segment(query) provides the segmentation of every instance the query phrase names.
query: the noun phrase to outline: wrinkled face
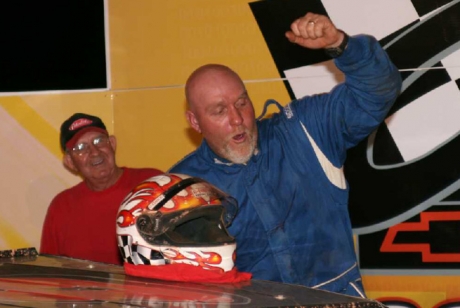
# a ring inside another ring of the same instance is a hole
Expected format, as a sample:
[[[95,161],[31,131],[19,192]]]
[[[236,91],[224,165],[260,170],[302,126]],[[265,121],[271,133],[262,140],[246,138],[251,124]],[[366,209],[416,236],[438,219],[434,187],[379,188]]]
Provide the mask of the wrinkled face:
[[[115,162],[115,155],[116,141],[114,136],[108,136],[99,132],[90,131],[84,134],[77,140],[75,148],[78,148],[78,145],[83,145],[81,148],[85,150],[74,150],[68,149],[64,157],[64,162],[67,167],[73,171],[80,174],[82,177],[91,182],[103,181],[104,179],[109,178],[113,175],[116,167]]]
[[[253,105],[242,82],[236,74],[231,72],[217,70],[207,72],[190,83],[188,91],[190,109],[187,113],[187,118],[192,127],[202,134],[213,151],[218,155],[234,163],[246,163],[251,157],[257,149],[257,130]]]

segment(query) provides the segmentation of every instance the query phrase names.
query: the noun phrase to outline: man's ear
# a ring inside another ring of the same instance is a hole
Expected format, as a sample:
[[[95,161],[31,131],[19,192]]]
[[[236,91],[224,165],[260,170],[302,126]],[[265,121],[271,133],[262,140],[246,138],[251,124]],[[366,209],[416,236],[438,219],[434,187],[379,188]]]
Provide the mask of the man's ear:
[[[198,121],[195,115],[192,111],[188,110],[186,112],[186,116],[187,120],[192,128],[195,130],[199,133],[201,133],[201,129]]]
[[[109,136],[109,141],[112,148],[114,152],[116,151],[117,143],[116,137],[114,135],[110,135],[112,136]]]
[[[78,171],[72,159],[72,158],[69,153],[65,153],[63,159],[63,163],[66,168],[70,171],[75,174],[78,174]]]

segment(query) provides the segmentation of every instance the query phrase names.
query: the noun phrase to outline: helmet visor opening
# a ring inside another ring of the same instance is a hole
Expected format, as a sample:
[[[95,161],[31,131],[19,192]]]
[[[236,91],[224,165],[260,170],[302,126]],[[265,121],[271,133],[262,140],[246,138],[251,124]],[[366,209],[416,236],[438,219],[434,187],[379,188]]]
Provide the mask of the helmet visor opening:
[[[201,217],[192,220],[181,225],[176,227],[173,232],[168,232],[167,235],[169,235],[172,241],[178,243],[183,243],[200,245],[205,244],[207,245],[212,244],[220,244],[234,241],[227,232],[223,229],[221,229],[221,225],[217,225],[215,221],[208,221],[205,217]]]
[[[224,243],[232,243],[236,240],[228,233],[222,219],[223,208],[219,205],[214,206],[204,206],[196,208],[164,215],[161,219],[164,228],[165,232],[156,236],[145,236],[144,239],[153,244],[166,244],[182,246],[210,246],[221,245]],[[149,233],[144,230],[144,234]]]

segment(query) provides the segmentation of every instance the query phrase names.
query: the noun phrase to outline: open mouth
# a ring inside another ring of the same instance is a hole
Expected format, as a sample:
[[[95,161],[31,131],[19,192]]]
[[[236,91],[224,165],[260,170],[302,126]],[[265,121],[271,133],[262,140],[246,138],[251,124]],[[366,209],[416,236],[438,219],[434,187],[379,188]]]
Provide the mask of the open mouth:
[[[104,160],[101,158],[98,159],[91,162],[92,167],[93,166],[97,166],[103,163]]]
[[[246,133],[240,133],[242,134],[238,134],[236,135],[232,138],[235,142],[240,143],[246,140]]]

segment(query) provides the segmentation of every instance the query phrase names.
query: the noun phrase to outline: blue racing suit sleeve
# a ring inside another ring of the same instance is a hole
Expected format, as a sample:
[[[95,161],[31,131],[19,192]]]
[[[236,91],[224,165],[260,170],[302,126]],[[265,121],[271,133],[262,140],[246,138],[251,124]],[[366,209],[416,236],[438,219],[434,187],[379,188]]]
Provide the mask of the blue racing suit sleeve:
[[[335,59],[335,64],[345,75],[345,82],[336,86],[331,92],[302,98],[291,103],[291,107],[294,113],[305,125],[307,130],[322,151],[327,154],[328,159],[337,167],[342,167],[346,156],[346,150],[355,145],[371,133],[384,119],[400,92],[401,86],[401,77],[397,69],[379,43],[374,37],[366,35],[359,35],[350,38],[348,46],[342,55]]]

